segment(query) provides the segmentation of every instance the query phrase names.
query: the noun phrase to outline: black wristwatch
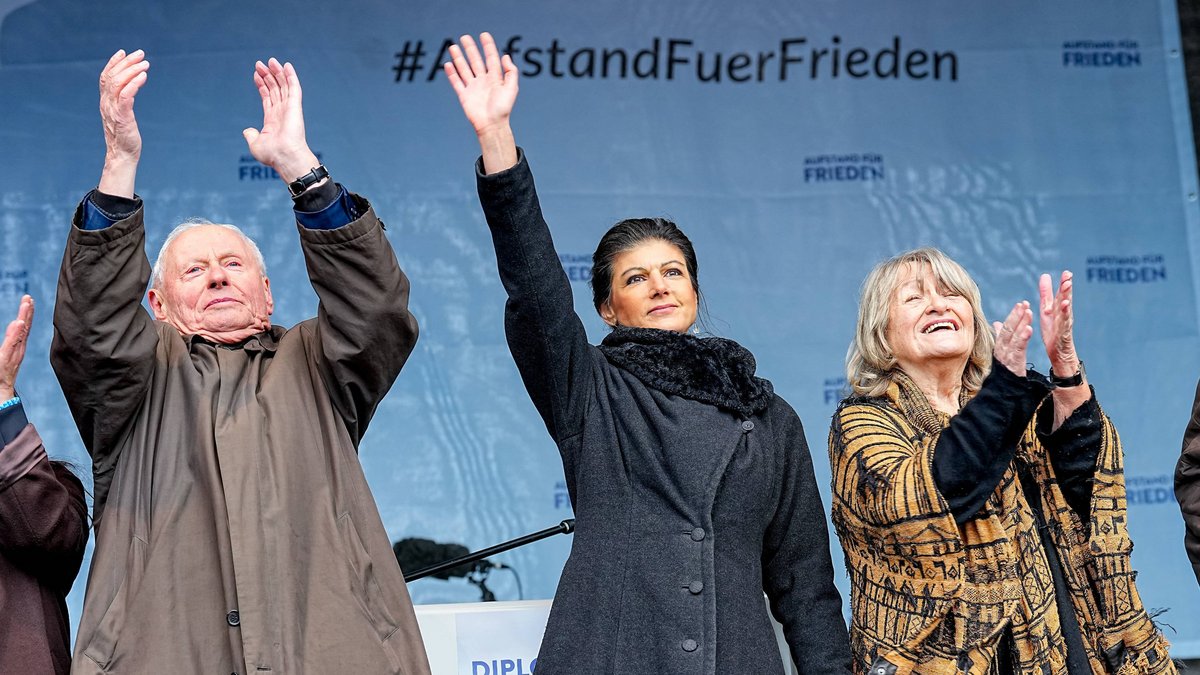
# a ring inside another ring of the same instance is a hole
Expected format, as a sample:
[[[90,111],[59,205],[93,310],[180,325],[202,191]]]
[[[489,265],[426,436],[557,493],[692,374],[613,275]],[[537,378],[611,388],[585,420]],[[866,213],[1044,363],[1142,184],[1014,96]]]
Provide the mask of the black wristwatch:
[[[310,187],[321,180],[330,176],[323,164],[314,168],[308,173],[289,183],[288,187],[292,197],[297,197]]]
[[[1084,364],[1080,360],[1078,372],[1070,376],[1060,376],[1054,373],[1053,368],[1050,369],[1049,376],[1049,380],[1054,387],[1067,388],[1082,385],[1085,373]]]

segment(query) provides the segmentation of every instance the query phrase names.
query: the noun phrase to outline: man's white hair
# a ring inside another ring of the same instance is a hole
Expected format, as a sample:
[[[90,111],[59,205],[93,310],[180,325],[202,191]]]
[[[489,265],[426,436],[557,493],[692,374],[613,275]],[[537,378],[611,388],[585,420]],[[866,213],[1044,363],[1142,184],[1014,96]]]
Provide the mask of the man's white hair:
[[[163,279],[163,270],[166,260],[166,254],[170,246],[180,235],[189,230],[203,226],[211,226],[223,228],[234,232],[240,236],[246,244],[260,268],[262,275],[266,277],[266,268],[263,256],[256,243],[238,227],[231,224],[216,223],[203,218],[193,217],[185,220],[173,228],[166,238],[160,249],[153,267],[151,287],[160,289]]]

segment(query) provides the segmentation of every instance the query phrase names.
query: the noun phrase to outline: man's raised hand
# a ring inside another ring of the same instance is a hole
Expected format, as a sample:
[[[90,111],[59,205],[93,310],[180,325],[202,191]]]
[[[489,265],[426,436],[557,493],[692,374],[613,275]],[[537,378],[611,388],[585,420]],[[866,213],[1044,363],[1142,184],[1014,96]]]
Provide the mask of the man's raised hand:
[[[108,61],[99,78],[100,100],[100,110],[106,145],[105,163],[99,186],[100,191],[111,195],[133,198],[137,164],[140,158],[142,142],[134,111],[134,98],[147,80],[149,64],[143,51],[139,49],[131,53],[119,49]]]
[[[306,140],[302,104],[302,92],[296,71],[290,63],[282,64],[272,57],[265,65],[261,60],[255,64],[254,81],[262,100],[263,112],[262,129],[248,128],[242,131],[250,152],[258,161],[275,169],[287,184],[306,174],[318,165],[319,161],[309,147]]]

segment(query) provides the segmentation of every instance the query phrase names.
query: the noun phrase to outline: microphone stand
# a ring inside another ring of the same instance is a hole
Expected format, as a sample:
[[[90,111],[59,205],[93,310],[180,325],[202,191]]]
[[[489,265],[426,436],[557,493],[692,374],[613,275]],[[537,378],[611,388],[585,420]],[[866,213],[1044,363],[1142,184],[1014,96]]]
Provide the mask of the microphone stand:
[[[556,526],[536,532],[471,553],[411,572],[403,575],[407,584],[433,574],[468,563],[476,562],[484,558],[488,557],[547,538],[556,534],[571,534],[575,528],[575,519],[565,519]]]

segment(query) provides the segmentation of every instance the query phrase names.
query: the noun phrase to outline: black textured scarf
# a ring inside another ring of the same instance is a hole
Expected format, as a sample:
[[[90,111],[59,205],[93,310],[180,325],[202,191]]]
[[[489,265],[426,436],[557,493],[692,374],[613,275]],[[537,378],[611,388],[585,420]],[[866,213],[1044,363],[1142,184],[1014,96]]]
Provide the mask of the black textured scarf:
[[[647,385],[660,391],[724,408],[746,417],[766,409],[773,396],[773,386],[768,380],[754,376],[756,364],[751,353],[735,341],[716,337],[700,338],[689,334],[657,329],[617,327],[602,341],[600,348],[610,362],[633,375]]]

